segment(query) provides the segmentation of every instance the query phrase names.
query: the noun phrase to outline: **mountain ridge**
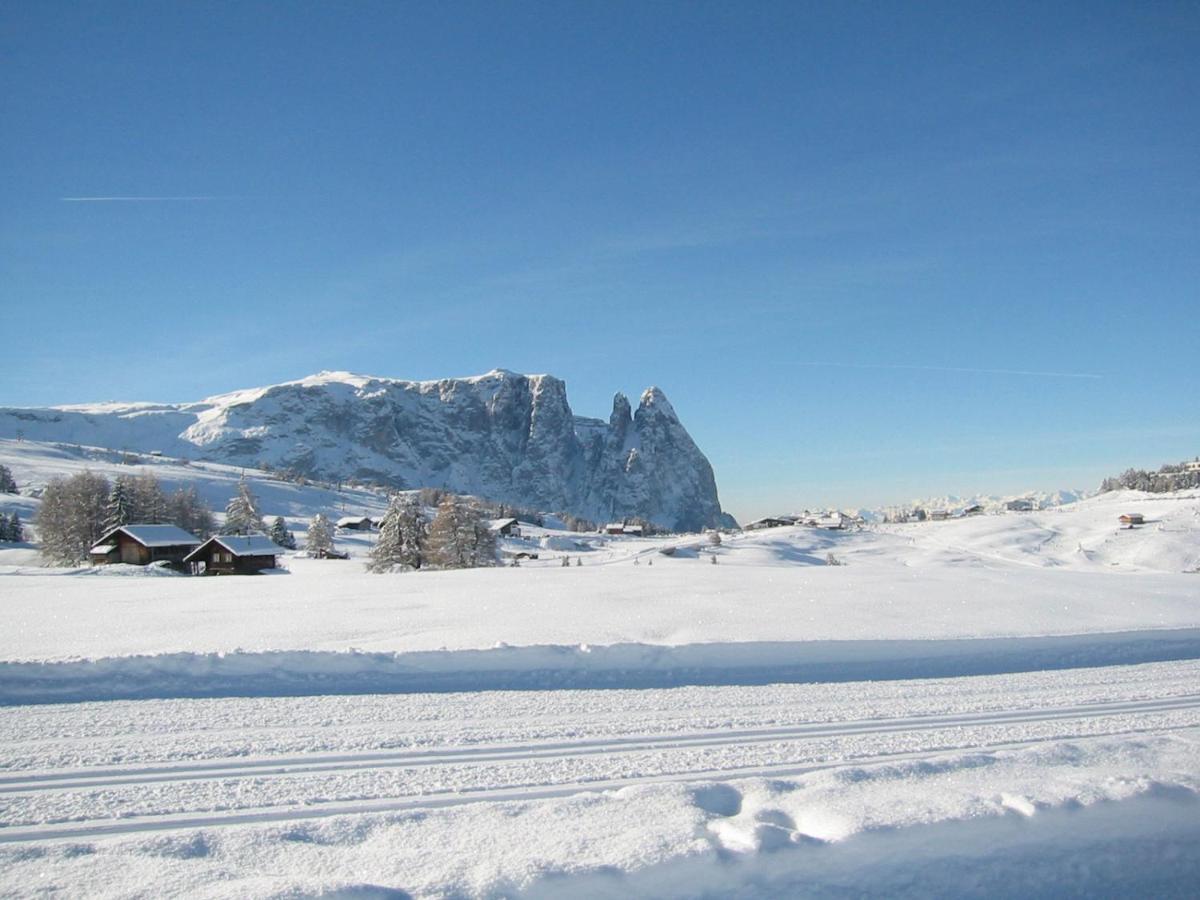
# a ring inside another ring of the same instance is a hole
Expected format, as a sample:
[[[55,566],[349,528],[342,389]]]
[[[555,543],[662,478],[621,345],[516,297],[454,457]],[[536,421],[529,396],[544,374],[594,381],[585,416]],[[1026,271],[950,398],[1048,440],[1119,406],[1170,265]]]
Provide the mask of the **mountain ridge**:
[[[526,375],[495,368],[479,376],[415,381],[327,370],[289,382],[228,392],[185,403],[112,402],[35,408],[0,407],[0,435],[85,444],[280,469],[327,480],[358,479],[397,488],[440,487],[501,501],[600,520],[638,516],[670,529],[690,530],[730,523],[721,509],[711,465],[690,437],[664,392],[658,386],[645,389],[635,410],[623,394],[615,394],[609,420],[574,415],[567,400],[565,382],[549,374]]]

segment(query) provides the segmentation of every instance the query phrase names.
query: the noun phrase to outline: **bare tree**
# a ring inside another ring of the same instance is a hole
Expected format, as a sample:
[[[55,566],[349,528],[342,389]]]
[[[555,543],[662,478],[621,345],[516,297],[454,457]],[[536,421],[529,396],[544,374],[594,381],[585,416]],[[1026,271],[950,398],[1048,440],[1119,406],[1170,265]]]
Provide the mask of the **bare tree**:
[[[57,478],[50,481],[43,492],[37,520],[43,555],[53,562],[68,565],[85,560],[89,550],[105,532],[105,522],[110,485],[105,477],[86,471],[69,478]]]

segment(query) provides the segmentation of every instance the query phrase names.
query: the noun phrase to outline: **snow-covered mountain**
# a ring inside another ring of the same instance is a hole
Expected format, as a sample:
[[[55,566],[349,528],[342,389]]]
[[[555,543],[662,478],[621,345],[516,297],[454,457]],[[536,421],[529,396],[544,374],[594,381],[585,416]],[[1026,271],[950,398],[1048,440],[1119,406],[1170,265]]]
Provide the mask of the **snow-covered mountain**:
[[[325,480],[359,479],[404,488],[439,487],[539,509],[567,512],[598,520],[636,515],[678,530],[694,530],[728,521],[721,511],[712,467],[686,431],[661,389],[646,389],[635,411],[626,397],[617,393],[608,421],[575,416],[567,402],[565,382],[550,375],[524,375],[498,369],[481,376],[418,382],[326,372],[293,382],[240,391],[185,404],[114,403],[43,408],[0,408],[0,436],[134,450],[241,465],[287,469]]]

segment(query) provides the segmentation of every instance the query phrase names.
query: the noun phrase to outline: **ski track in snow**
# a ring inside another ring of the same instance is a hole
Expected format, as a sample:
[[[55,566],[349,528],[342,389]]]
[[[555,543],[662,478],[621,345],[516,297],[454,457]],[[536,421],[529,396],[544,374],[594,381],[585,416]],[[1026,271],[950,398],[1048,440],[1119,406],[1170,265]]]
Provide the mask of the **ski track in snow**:
[[[51,723],[71,717],[71,707],[20,708],[5,713],[27,733],[45,736],[10,743],[0,779],[0,844],[92,839],[170,830],[273,823],[338,816],[437,809],[486,802],[533,801],[661,783],[792,777],[834,768],[930,759],[950,753],[979,753],[1200,727],[1200,694],[1193,690],[1200,663],[1167,663],[1079,678],[1070,672],[944,681],[961,712],[927,713],[928,688],[913,682],[893,690],[884,705],[893,715],[831,722],[819,721],[689,730],[666,711],[689,693],[728,703],[760,693],[773,698],[793,686],[642,691],[642,702],[661,705],[668,728],[656,733],[611,733],[568,740],[547,736],[504,741],[506,726],[496,719],[483,732],[491,738],[462,747],[435,735],[436,745],[414,748],[262,754],[272,735],[253,730],[254,701],[164,701],[156,727],[168,738],[192,710],[222,718],[246,716],[247,755],[203,759],[207,742],[229,737],[230,729],[185,731],[181,759],[140,760],[128,765],[68,763],[104,754],[104,738],[141,740],[138,704],[86,704],[82,734],[57,737]],[[586,730],[590,719],[619,716],[622,698],[617,691],[585,698],[585,709],[562,713],[567,730]],[[883,685],[794,686],[793,699],[821,695],[828,703],[859,691],[886,696]],[[32,766],[14,767],[14,756],[21,750],[33,753]],[[766,702],[750,716],[765,719],[775,713],[774,702]],[[342,728],[336,716],[325,725],[300,726],[314,732]],[[67,763],[38,767],[38,750]],[[645,727],[650,709],[642,709],[628,727]],[[443,715],[460,722],[462,709],[452,701]],[[1013,695],[1005,708],[994,707],[1010,691]],[[347,698],[310,698],[313,704]],[[970,712],[980,702],[993,708]]]

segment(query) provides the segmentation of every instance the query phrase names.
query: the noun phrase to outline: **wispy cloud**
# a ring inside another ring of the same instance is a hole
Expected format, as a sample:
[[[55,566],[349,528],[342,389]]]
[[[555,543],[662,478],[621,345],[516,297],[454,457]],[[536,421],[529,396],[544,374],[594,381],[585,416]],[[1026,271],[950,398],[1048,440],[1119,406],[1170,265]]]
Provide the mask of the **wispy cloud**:
[[[179,201],[206,201],[227,199],[219,196],[210,196],[196,195],[194,196],[84,196],[64,197],[58,198],[62,202],[78,203],[89,202],[156,202]]]
[[[1090,373],[982,368],[924,365],[854,363],[830,362],[794,362],[795,366],[813,368],[837,368],[887,370],[902,370],[961,373],[1032,377],[1045,377],[1100,380],[1104,375]]]

